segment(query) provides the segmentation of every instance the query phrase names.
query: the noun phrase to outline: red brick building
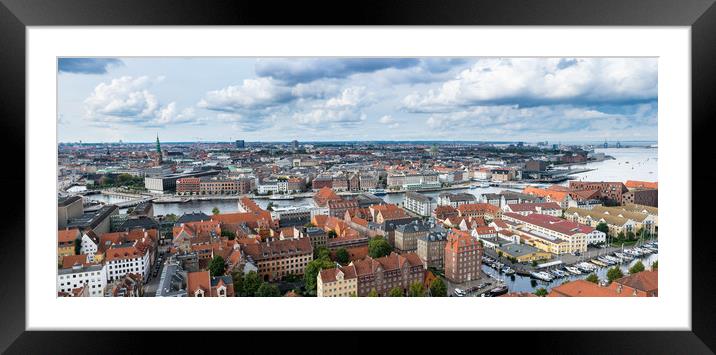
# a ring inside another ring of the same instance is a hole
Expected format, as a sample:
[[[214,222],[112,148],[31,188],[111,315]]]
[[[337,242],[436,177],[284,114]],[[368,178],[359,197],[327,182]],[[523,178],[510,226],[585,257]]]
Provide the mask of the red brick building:
[[[483,253],[483,249],[479,242],[468,233],[463,231],[453,229],[448,234],[448,240],[445,247],[445,255],[444,259],[445,267],[445,275],[451,282],[460,283],[481,278],[481,261]]]
[[[628,190],[626,186],[621,182],[597,182],[575,181],[569,181],[569,188],[575,190],[597,190],[601,193],[603,198],[608,201],[619,205],[623,204],[623,196]]]
[[[400,255],[392,252],[389,256],[374,259],[369,256],[362,260],[355,261],[348,265],[354,265],[358,279],[358,297],[367,296],[374,288],[380,296],[387,296],[390,290],[394,288],[399,288],[406,294],[411,284],[415,282],[423,282],[426,271],[422,262],[416,253],[408,253]]]

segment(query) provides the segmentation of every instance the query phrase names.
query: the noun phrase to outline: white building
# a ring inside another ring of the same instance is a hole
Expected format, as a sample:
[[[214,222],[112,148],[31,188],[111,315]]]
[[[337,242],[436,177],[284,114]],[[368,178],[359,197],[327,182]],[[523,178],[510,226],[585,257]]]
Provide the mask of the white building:
[[[80,253],[88,256],[88,262],[94,262],[94,257],[98,250],[99,239],[93,231],[89,230],[82,234],[81,241],[81,246]]]
[[[73,289],[79,288],[86,284],[89,296],[94,297],[103,297],[104,291],[107,284],[107,277],[106,268],[104,264],[88,265],[85,266],[77,264],[70,268],[62,269],[58,270],[57,281],[57,292],[64,292],[71,293]]]
[[[128,273],[134,273],[141,274],[145,282],[149,277],[151,265],[154,259],[154,250],[150,243],[146,237],[141,240],[118,245],[114,245],[106,251],[105,263],[107,266],[107,280],[112,281],[122,277]]]
[[[405,193],[405,198],[403,203],[405,209],[413,212],[421,216],[430,216],[435,207],[435,203],[432,198],[415,192],[410,191]]]

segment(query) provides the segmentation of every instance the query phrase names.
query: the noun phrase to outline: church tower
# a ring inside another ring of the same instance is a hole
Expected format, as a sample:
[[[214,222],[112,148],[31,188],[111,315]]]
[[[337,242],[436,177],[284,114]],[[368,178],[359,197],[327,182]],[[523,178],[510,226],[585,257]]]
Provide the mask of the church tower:
[[[156,161],[157,161],[157,165],[161,165],[163,162],[162,157],[162,153],[159,138],[157,133],[156,144],[156,152],[157,156]]]

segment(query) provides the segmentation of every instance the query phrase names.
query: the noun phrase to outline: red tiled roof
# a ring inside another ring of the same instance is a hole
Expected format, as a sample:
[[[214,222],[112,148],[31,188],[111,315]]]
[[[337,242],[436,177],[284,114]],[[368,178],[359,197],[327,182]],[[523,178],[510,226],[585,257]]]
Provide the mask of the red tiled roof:
[[[656,182],[641,181],[627,180],[625,184],[627,188],[643,188],[654,189],[658,189],[658,182],[654,181]]]
[[[620,284],[636,289],[640,291],[649,292],[658,291],[658,271],[647,271],[649,270],[629,275],[621,278],[614,281],[614,283]]]
[[[592,227],[563,219],[554,216],[539,214],[531,214],[527,216],[523,216],[516,213],[505,213],[505,216],[513,218],[518,220],[545,228],[567,235],[572,235],[578,233],[590,233],[595,230]]]
[[[614,289],[609,287],[603,287],[591,282],[581,279],[565,283],[552,289],[548,296],[549,297],[633,297],[632,293],[624,292],[618,292]]]
[[[72,229],[58,230],[58,243],[67,243],[74,242],[74,240],[78,238],[80,235],[79,229],[75,228],[76,229]]]
[[[187,273],[187,292],[190,296],[194,296],[194,294],[198,289],[202,289],[204,292],[204,297],[209,297],[211,289],[210,275],[209,271],[199,271],[197,272],[191,272]]]

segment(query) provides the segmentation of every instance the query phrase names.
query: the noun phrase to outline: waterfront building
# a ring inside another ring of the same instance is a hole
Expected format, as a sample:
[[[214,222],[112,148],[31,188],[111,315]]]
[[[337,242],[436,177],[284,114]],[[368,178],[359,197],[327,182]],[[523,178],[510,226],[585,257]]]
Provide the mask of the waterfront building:
[[[317,206],[322,207],[327,207],[328,201],[339,201],[343,199],[335,193],[332,188],[324,187],[315,193],[313,199]]]
[[[119,214],[119,208],[115,205],[105,205],[98,210],[93,212],[87,212],[78,217],[71,220],[66,227],[71,228],[77,228],[82,231],[89,230],[93,230],[96,234],[101,234],[110,232],[111,221],[111,217]]]
[[[512,230],[521,235],[526,242],[542,250],[558,255],[567,253],[582,252],[587,252],[587,244],[596,244],[606,242],[606,234],[592,227],[552,216],[537,214],[531,214],[527,216],[523,216],[519,214],[507,212],[503,216],[504,221],[514,223]]]
[[[437,173],[428,171],[422,172],[414,172],[396,171],[388,174],[387,179],[387,185],[389,189],[410,190],[432,189],[441,187]]]
[[[459,212],[456,209],[449,205],[440,205],[435,208],[435,209],[432,214],[432,217],[439,221],[442,221],[447,219],[451,217],[455,217],[459,216]]]
[[[611,237],[615,237],[622,233],[626,234],[630,232],[636,233],[637,229],[637,225],[636,221],[622,217],[616,214],[604,213],[596,209],[588,210],[573,208],[569,208],[565,210],[564,215],[565,219],[574,222],[587,225],[595,228],[601,223],[606,223],[609,229],[609,234]]]
[[[481,276],[481,265],[483,249],[479,242],[468,233],[460,230],[453,229],[448,232],[447,240],[444,251],[445,277],[453,283],[461,283],[473,280],[478,280]]]
[[[597,190],[602,194],[602,198],[607,202],[620,205],[623,204],[623,196],[628,190],[624,183],[620,182],[600,182],[578,181],[569,181],[569,188],[575,190]]]
[[[359,206],[358,202],[354,200],[331,200],[327,202],[329,215],[334,217],[343,218],[347,210],[358,208]]]
[[[463,204],[477,203],[477,197],[471,194],[467,193],[455,193],[443,192],[438,195],[437,201],[437,205],[442,206],[447,205],[456,208]]]
[[[63,228],[67,227],[70,220],[80,217],[83,213],[83,200],[81,196],[71,196],[67,197],[58,199],[58,228],[62,229]]]
[[[517,260],[517,262],[522,263],[543,260],[547,260],[552,258],[552,254],[526,244],[511,244],[504,244],[496,247],[495,250],[502,253],[503,256],[509,258],[513,258]]]
[[[562,208],[557,203],[553,202],[547,202],[543,203],[528,203],[508,204],[503,207],[504,212],[511,212],[520,214],[525,216],[530,214],[535,213],[553,216],[558,217],[562,215]]]
[[[413,212],[421,216],[425,217],[430,216],[435,205],[434,201],[431,197],[415,192],[409,191],[405,193],[405,197],[403,203],[406,210]]]
[[[658,296],[658,272],[654,271],[644,271],[639,273],[618,279],[606,286],[599,285],[582,279],[568,282],[554,288],[550,292],[548,297],[654,297]]]

